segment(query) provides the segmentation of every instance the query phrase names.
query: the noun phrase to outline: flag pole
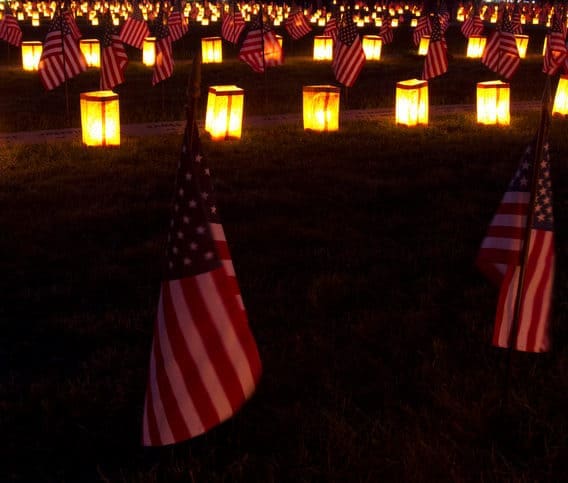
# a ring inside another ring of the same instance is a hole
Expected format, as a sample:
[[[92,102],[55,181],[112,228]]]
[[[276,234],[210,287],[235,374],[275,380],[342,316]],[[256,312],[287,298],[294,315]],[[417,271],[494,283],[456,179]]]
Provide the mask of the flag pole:
[[[526,275],[526,269],[529,253],[529,246],[531,235],[531,228],[534,221],[534,212],[539,164],[542,159],[545,143],[549,133],[551,110],[551,76],[547,75],[545,86],[542,98],[540,122],[536,137],[532,169],[532,174],[527,216],[523,236],[523,242],[520,253],[519,278],[516,293],[515,304],[508,341],[507,371],[505,384],[504,405],[506,409],[509,405],[511,380],[512,378],[512,355],[518,339],[518,330],[522,301],[522,295],[524,287]]]
[[[197,101],[200,97],[201,79],[201,53],[198,48],[192,64],[192,68],[187,88],[186,95],[187,99],[186,112],[187,123],[189,131],[189,145],[192,146],[195,131],[194,126],[196,127],[196,119]]]
[[[260,31],[261,41],[262,57],[264,80],[264,106],[265,114],[267,111],[268,100],[267,97],[267,73],[265,55],[264,32],[264,24],[262,3],[261,1],[259,4],[259,13]]]
[[[65,39],[63,23],[66,24],[66,20],[63,15],[61,4],[59,6],[59,11],[61,23],[61,42],[63,62],[64,87],[64,91],[66,111],[66,125],[70,127],[70,115],[69,96],[66,67],[65,44]],[[68,4],[68,0],[64,0],[63,4],[63,8],[67,8]]]

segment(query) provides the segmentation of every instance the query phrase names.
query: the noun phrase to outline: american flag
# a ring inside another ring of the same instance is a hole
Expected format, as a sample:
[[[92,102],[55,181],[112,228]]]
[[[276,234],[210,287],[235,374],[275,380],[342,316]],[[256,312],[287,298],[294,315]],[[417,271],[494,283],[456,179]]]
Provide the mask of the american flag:
[[[332,64],[332,68],[337,81],[350,88],[355,82],[364,65],[366,59],[359,36],[352,18],[351,10],[348,10],[343,17],[339,27],[337,40],[334,47],[334,54]]]
[[[123,44],[118,33],[118,28],[113,25],[110,11],[107,11],[103,19],[102,57],[101,62],[101,71],[100,88],[104,90],[112,90],[115,86],[124,82],[125,78],[125,71],[128,64],[128,58]]]
[[[461,29],[462,34],[467,38],[473,35],[481,35],[483,31],[484,27],[483,23],[479,15],[479,13],[475,7],[467,18],[463,23]]]
[[[389,16],[385,15],[382,19],[382,23],[379,31],[379,35],[382,39],[384,45],[391,44],[394,38],[393,29],[391,25],[391,20]]]
[[[245,22],[241,13],[239,9],[235,9],[234,13],[230,13],[224,16],[222,21],[221,34],[224,39],[234,44],[237,44],[241,35],[245,28]]]
[[[122,27],[120,34],[120,40],[124,43],[132,46],[141,49],[143,45],[143,40],[150,35],[150,31],[146,21],[145,21],[142,13],[137,1],[132,4],[133,11],[131,16],[126,21]]]
[[[518,3],[515,3],[514,7],[513,8],[513,12],[511,17],[512,29],[514,34],[522,34],[523,32],[523,27],[521,21],[521,17],[520,8]]]
[[[444,33],[447,29],[450,23],[450,14],[446,4],[445,0],[442,0],[440,6],[438,14],[441,28],[441,31]]]
[[[427,53],[424,64],[422,78],[426,80],[443,74],[448,70],[447,49],[445,41],[442,35],[441,26],[437,14],[432,17],[432,30]]]
[[[183,14],[180,2],[179,0],[174,3],[173,8],[169,15],[168,20],[168,26],[172,43],[173,42],[176,41],[183,37],[188,31],[188,25]]]
[[[520,65],[520,58],[514,35],[512,32],[512,25],[506,11],[503,16],[502,28],[494,31],[489,38],[481,59],[483,64],[490,69],[508,79],[512,77]]]
[[[337,34],[338,30],[336,17],[334,13],[326,23],[323,33],[323,36],[328,36],[332,38],[335,43],[335,41],[337,37]]]
[[[311,32],[311,28],[307,20],[302,11],[299,9],[294,13],[290,15],[285,22],[285,28],[288,33],[292,39],[296,40],[301,38]]]
[[[79,40],[82,36],[82,35],[74,17],[71,11],[67,10],[63,12],[63,17],[69,28],[72,36],[75,41]]]
[[[430,34],[432,30],[430,20],[428,15],[424,15],[419,18],[417,25],[414,29],[413,34],[413,41],[415,46],[418,47],[421,37],[425,36]]]
[[[60,13],[56,13],[53,18],[44,41],[43,49],[38,68],[38,72],[41,80],[46,90],[51,90],[87,69],[87,64],[83,54],[79,48],[77,40],[73,38],[71,30],[69,26]]]
[[[22,37],[22,32],[21,28],[16,19],[13,15],[11,10],[9,4],[6,3],[6,8],[4,12],[4,16],[0,23],[0,40],[4,40],[13,46],[18,47],[21,45]]]
[[[548,330],[555,262],[552,201],[548,145],[544,145],[543,156],[539,162],[532,220],[523,288],[520,295],[521,301],[516,333],[511,333],[519,280],[522,248],[530,203],[535,143],[531,143],[526,149],[519,166],[488,229],[488,232],[482,243],[476,263],[479,268],[490,280],[499,285],[500,289],[493,336],[493,344],[499,347],[512,347],[517,350],[535,352],[547,351],[550,347]]]
[[[239,53],[239,59],[246,63],[256,72],[260,73],[264,72],[265,67],[279,65],[283,62],[282,57],[282,49],[273,31],[264,26],[261,31],[261,23],[260,15],[251,24],[249,30],[244,40]]]
[[[166,252],[165,278],[162,283],[155,326],[144,412],[142,441],[145,446],[158,446],[176,443],[200,435],[233,416],[254,391],[261,374],[261,363],[255,341],[251,332],[222,226],[219,219],[209,169],[201,153],[197,127],[186,126],[176,184],[176,188]],[[190,128],[194,134],[190,141]]]
[[[164,16],[164,10],[161,10],[156,20],[156,27],[155,31],[156,41],[156,57],[153,71],[152,84],[153,86],[162,81],[170,77],[173,73],[174,62],[172,48],[172,42],[169,33],[169,29]]]
[[[564,11],[556,11],[553,17],[551,29],[547,37],[546,49],[543,62],[543,72],[549,75],[554,75],[562,65],[563,66],[568,56],[568,52],[565,41],[562,25],[562,20],[564,17]]]

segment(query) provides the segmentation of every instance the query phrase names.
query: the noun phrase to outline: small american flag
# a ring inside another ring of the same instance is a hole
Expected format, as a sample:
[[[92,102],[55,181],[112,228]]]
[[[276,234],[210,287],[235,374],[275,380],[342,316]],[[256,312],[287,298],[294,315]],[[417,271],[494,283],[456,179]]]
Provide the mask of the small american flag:
[[[523,27],[521,21],[521,17],[520,8],[518,3],[515,3],[514,7],[513,8],[513,12],[511,17],[512,29],[514,34],[522,34],[523,32]]]
[[[543,62],[543,72],[549,75],[554,75],[562,65],[563,66],[568,56],[568,52],[565,41],[565,38],[562,26],[562,20],[564,17],[564,11],[556,11],[553,17],[551,29],[547,37],[547,45]]]
[[[77,41],[78,40],[82,37],[82,35],[78,26],[76,22],[75,18],[70,10],[65,10],[67,11],[63,12],[63,17],[68,26],[71,33],[73,39]]]
[[[56,13],[50,25],[43,45],[43,49],[39,64],[38,71],[41,80],[46,90],[51,90],[87,69],[87,63],[69,26],[60,13]]]
[[[332,38],[334,42],[337,38],[337,34],[338,30],[336,17],[334,13],[326,24],[323,32],[323,36],[328,36]]]
[[[422,78],[426,80],[443,74],[448,70],[447,49],[445,41],[442,35],[441,27],[438,15],[432,15],[432,29],[427,54],[425,59]]]
[[[150,35],[150,31],[146,21],[145,21],[142,13],[137,1],[132,4],[133,11],[131,16],[126,21],[122,27],[120,34],[120,40],[124,43],[132,46],[141,49],[143,45],[143,40]]]
[[[379,31],[379,35],[382,39],[384,45],[391,44],[394,38],[393,29],[391,25],[391,20],[390,16],[386,15],[382,17],[382,23]]]
[[[173,8],[168,18],[168,26],[172,43],[176,41],[183,37],[188,31],[188,25],[183,14],[180,2],[179,0],[174,3]]]
[[[143,420],[142,442],[146,446],[158,446],[176,443],[200,435],[233,416],[254,391],[261,374],[261,363],[255,341],[251,332],[222,226],[219,220],[210,171],[201,152],[196,124],[186,127],[180,162],[178,169],[174,202],[166,252],[165,278],[162,284],[155,326]],[[190,140],[190,128],[194,134]]]
[[[153,86],[162,81],[170,77],[173,73],[174,62],[172,48],[172,43],[168,26],[165,20],[164,11],[163,8],[158,15],[155,26],[156,46],[156,57],[153,71],[152,84]]]
[[[475,7],[467,18],[463,23],[461,29],[462,34],[467,38],[473,35],[481,35],[483,31],[484,27],[483,23],[479,15],[479,13]]]
[[[417,25],[414,29],[413,34],[413,42],[416,47],[419,45],[421,37],[425,36],[430,34],[432,30],[430,19],[428,15],[424,15],[419,18]]]
[[[248,32],[244,40],[239,53],[239,59],[246,63],[256,72],[263,73],[265,68],[270,66],[279,65],[283,62],[282,57],[282,49],[273,31],[268,29],[265,25],[261,30],[261,20],[258,16],[251,24]]]
[[[344,15],[339,27],[337,40],[334,47],[334,54],[332,64],[332,68],[337,81],[350,88],[355,82],[365,63],[365,56],[359,36],[352,18],[352,14],[349,9]]]
[[[488,229],[488,232],[482,243],[476,263],[479,269],[492,281],[500,286],[500,291],[496,315],[493,338],[493,345],[506,348],[511,347],[519,351],[540,352],[549,350],[550,346],[548,329],[555,264],[552,198],[548,144],[544,145],[543,155],[538,165],[536,189],[534,196],[534,210],[532,219],[523,287],[520,295],[521,301],[516,333],[511,333],[519,280],[522,248],[524,240],[531,195],[535,143],[531,143],[526,149],[519,166]]]
[[[234,44],[237,44],[241,35],[245,28],[245,22],[240,11],[236,8],[233,14],[229,13],[223,17],[221,30],[222,38]]]
[[[111,90],[117,85],[123,83],[125,79],[125,71],[128,64],[128,58],[123,44],[118,33],[118,28],[113,25],[110,11],[107,11],[103,19],[102,57],[101,62],[101,71],[100,88],[104,90],[106,89]]]
[[[512,32],[512,25],[506,11],[503,16],[502,28],[495,30],[490,36],[482,56],[482,63],[490,69],[508,79],[512,77],[517,70],[520,64],[520,58],[514,35]]]
[[[17,19],[13,16],[12,12],[8,3],[6,3],[6,7],[4,12],[4,16],[0,23],[0,39],[3,40],[16,47],[18,47],[21,45],[22,37],[22,31]]]
[[[296,40],[301,38],[311,32],[311,28],[307,20],[302,11],[299,9],[294,13],[290,15],[285,22],[285,28],[288,33],[292,39]]]
[[[447,29],[450,23],[451,18],[450,17],[450,13],[447,7],[445,0],[442,0],[440,6],[438,14],[441,28],[441,30],[444,34]]]

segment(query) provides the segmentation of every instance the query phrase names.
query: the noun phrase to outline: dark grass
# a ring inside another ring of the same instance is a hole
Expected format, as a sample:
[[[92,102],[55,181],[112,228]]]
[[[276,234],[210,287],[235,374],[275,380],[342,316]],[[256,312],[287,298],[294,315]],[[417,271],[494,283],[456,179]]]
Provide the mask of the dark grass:
[[[88,150],[74,144],[15,146],[3,149],[0,160],[0,268],[2,275],[0,359],[0,427],[0,481],[251,482],[502,481],[565,481],[568,450],[566,404],[568,359],[566,321],[567,214],[566,121],[554,119],[551,142],[558,259],[553,322],[554,351],[543,355],[514,354],[511,406],[500,414],[507,354],[489,345],[497,293],[474,269],[473,261],[485,230],[538,120],[536,113],[513,117],[511,128],[477,127],[472,114],[438,117],[425,129],[396,129],[391,120],[343,125],[339,133],[323,135],[305,133],[295,126],[270,130],[247,129],[241,142],[204,144],[215,178],[222,217],[251,324],[265,368],[257,391],[235,418],[197,439],[161,450],[140,447],[141,417],[169,206],[180,138],[125,139],[120,149]]]

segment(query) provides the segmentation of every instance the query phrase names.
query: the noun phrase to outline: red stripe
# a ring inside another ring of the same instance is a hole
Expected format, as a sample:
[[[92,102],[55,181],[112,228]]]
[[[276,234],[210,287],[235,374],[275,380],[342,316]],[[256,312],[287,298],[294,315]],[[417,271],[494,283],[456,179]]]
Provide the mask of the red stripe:
[[[488,229],[487,236],[490,237],[503,238],[507,238],[515,240],[522,240],[524,233],[524,228],[518,227],[490,225]]]
[[[493,345],[501,347],[508,347],[509,343],[501,343],[500,339],[502,335],[508,335],[501,332],[506,332],[507,323],[503,320],[504,316],[504,306],[507,300],[507,295],[509,287],[514,278],[516,266],[511,265],[505,274],[500,291],[495,320],[493,339]],[[509,336],[504,338],[508,340]]]
[[[200,334],[210,360],[233,410],[237,409],[244,399],[244,395],[236,372],[228,355],[226,352],[222,336],[217,330],[208,306],[210,302],[204,299],[201,294],[195,277],[184,279],[182,285],[185,299],[188,305],[191,309],[192,316],[196,324],[196,328]],[[215,274],[223,269],[218,269],[209,273],[215,281]],[[218,292],[223,300],[228,297],[226,293]],[[203,422],[206,428],[211,427]],[[214,424],[219,423],[218,417]]]
[[[198,365],[190,353],[180,326],[189,322],[179,320],[172,299],[172,295],[168,283],[164,281],[162,285],[164,304],[164,318],[173,354],[179,366],[184,369],[181,372],[184,379],[187,391],[190,395],[205,429],[212,427],[219,422],[219,417],[208,392],[201,378]],[[194,314],[194,293],[197,289],[193,277],[180,281],[184,294],[185,302]],[[195,315],[194,320],[201,320]]]

